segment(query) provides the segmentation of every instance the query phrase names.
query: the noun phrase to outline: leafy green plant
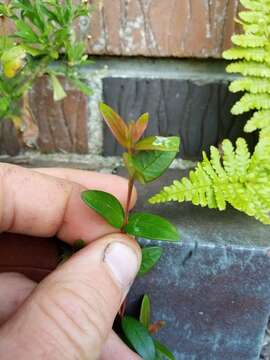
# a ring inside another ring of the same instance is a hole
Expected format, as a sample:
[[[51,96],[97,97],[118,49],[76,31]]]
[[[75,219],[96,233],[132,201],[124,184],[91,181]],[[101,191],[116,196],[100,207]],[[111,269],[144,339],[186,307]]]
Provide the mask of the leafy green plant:
[[[75,29],[76,23],[81,17],[89,15],[90,9],[88,2],[83,0],[76,5],[70,0],[49,0],[45,1],[37,0],[12,0],[4,3],[0,1],[0,26],[4,34],[0,36],[0,118],[10,119],[19,127],[25,127],[30,123],[34,123],[29,105],[29,91],[37,79],[45,75],[49,77],[53,90],[54,101],[62,100],[66,94],[58,77],[64,77],[75,87],[84,93],[88,95],[92,92],[83,80],[76,67],[87,63],[86,40],[78,38]],[[7,22],[14,28],[13,34],[7,35]]]
[[[154,196],[149,200],[152,204],[169,201],[190,201],[195,205],[207,206],[211,208],[225,209],[227,203],[266,224],[270,224],[270,57],[269,53],[270,43],[270,0],[239,0],[246,10],[239,13],[239,21],[245,33],[232,36],[233,48],[224,52],[224,58],[230,60],[237,60],[227,67],[228,73],[239,73],[243,75],[231,83],[230,88],[231,92],[246,92],[232,108],[232,113],[236,115],[252,111],[252,116],[248,121],[244,129],[247,132],[259,131],[259,141],[251,155],[246,142],[242,137],[238,139],[235,146],[227,139],[222,142],[220,150],[212,145],[209,157],[203,152],[203,159],[197,166],[195,170],[190,172],[189,176],[176,181],[170,186],[165,187],[160,193]]]
[[[90,189],[82,192],[81,197],[85,204],[96,212],[106,220],[110,225],[124,233],[139,237],[155,240],[164,241],[179,241],[179,234],[176,228],[170,222],[163,218],[154,214],[142,212],[137,212],[129,213],[131,198],[135,180],[145,184],[153,181],[163,174],[170,165],[179,150],[180,141],[178,137],[167,137],[152,136],[141,139],[148,125],[148,114],[144,114],[135,121],[127,123],[112,109],[108,105],[101,103],[100,110],[113,135],[120,145],[126,149],[123,155],[123,159],[128,172],[127,201],[125,207],[110,193]],[[125,306],[123,306],[120,312],[122,318],[122,327],[129,344],[136,351],[146,360],[169,359],[174,359],[173,355],[162,345],[155,342],[152,338],[149,333],[156,331],[161,323],[157,324],[149,330],[148,322],[150,311],[150,306],[149,299],[145,298],[142,305],[140,322],[131,317],[124,316]],[[139,276],[143,276],[155,266],[162,254],[162,249],[157,246],[150,246],[142,249],[142,262]]]

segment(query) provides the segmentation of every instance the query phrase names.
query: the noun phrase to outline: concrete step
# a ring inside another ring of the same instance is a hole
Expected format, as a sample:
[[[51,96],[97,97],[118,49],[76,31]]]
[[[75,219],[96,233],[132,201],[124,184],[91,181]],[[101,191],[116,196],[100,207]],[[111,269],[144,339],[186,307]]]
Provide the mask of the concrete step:
[[[260,355],[270,309],[270,281],[267,275],[270,270],[270,260],[269,227],[231,208],[223,212],[196,207],[187,203],[171,203],[151,206],[145,201],[162,187],[186,173],[171,169],[167,174],[147,187],[138,186],[139,198],[137,210],[150,211],[165,217],[172,221],[179,229],[181,236],[181,244],[158,242],[164,251],[161,260],[153,270],[144,277],[137,280],[129,297],[129,310],[133,312],[145,292],[150,296],[153,312],[153,321],[165,320],[167,326],[159,332],[158,338],[173,350],[177,360],[258,360]],[[157,243],[141,239],[142,244],[147,246]]]

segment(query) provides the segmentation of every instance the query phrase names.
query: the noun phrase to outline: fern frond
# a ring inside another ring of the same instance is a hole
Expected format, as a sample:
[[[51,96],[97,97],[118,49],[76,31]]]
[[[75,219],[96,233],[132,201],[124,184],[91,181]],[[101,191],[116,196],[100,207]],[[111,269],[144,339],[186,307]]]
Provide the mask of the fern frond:
[[[244,128],[244,131],[248,132],[252,132],[259,129],[263,129],[267,127],[270,127],[270,110],[262,110],[254,113],[252,117],[248,121]]]
[[[263,35],[259,35],[249,34],[250,33],[247,34],[233,35],[231,38],[232,43],[236,45],[241,46],[245,48],[252,47],[250,48],[263,47],[267,44],[267,37]]]
[[[245,139],[239,138],[236,143],[235,149],[229,140],[224,140],[222,144],[223,158],[216,147],[211,147],[210,159],[203,152],[203,159],[194,170],[190,171],[189,176],[183,178],[179,181],[174,181],[172,185],[164,187],[162,191],[148,200],[152,204],[171,201],[179,201],[177,202],[190,201],[195,205],[199,205],[203,207],[216,208],[222,210],[226,210],[226,204],[230,204],[237,209],[244,212],[249,215],[254,217],[266,224],[270,224],[270,189],[269,184],[262,179],[262,176],[250,177],[249,175],[252,158],[249,152]],[[259,171],[259,174],[263,173]]]
[[[243,91],[247,91],[253,94],[257,94],[266,93],[270,94],[270,79],[266,78],[250,77],[243,77],[232,82],[229,87],[230,91],[234,93],[237,92]]]
[[[247,94],[243,95],[241,99],[237,102],[236,103],[231,110],[232,114],[237,115],[242,114],[251,110],[257,109],[258,110],[265,110],[270,109],[270,95],[266,94],[253,94],[245,93]]]

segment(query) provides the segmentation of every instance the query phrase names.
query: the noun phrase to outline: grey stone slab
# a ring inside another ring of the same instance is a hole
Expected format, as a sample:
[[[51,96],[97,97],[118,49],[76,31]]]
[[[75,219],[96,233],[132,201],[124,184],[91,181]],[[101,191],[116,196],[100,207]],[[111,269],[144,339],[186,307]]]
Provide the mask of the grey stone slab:
[[[210,72],[208,80],[168,79],[126,78],[108,77],[103,80],[103,100],[119,112],[122,117],[127,120],[135,119],[144,112],[150,112],[150,123],[146,134],[157,134],[165,136],[179,134],[182,140],[180,157],[193,160],[200,159],[202,150],[208,151],[211,145],[217,145],[222,139],[227,138],[234,140],[239,136],[243,136],[243,127],[246,120],[246,116],[235,117],[230,113],[230,109],[239,97],[239,94],[233,94],[228,91],[228,80],[211,80]],[[121,149],[112,138],[108,129],[104,125],[104,155],[117,155],[121,153]],[[249,140],[252,144],[253,136],[248,135]]]
[[[186,173],[178,170],[171,170],[158,181],[146,187],[138,186],[139,198],[137,209],[152,212],[166,217],[176,224],[181,232],[181,244],[160,243],[164,250],[164,254],[155,269],[144,277],[137,280],[131,291],[128,310],[134,312],[143,294],[148,293],[151,299],[153,311],[153,321],[164,319],[167,324],[157,337],[173,350],[177,360],[258,360],[270,310],[270,279],[268,275],[270,271],[270,227],[261,224],[252,218],[230,208],[223,212],[193,206],[189,204],[170,203],[157,206],[151,206],[144,202],[161,187]],[[155,243],[140,239],[146,245]]]

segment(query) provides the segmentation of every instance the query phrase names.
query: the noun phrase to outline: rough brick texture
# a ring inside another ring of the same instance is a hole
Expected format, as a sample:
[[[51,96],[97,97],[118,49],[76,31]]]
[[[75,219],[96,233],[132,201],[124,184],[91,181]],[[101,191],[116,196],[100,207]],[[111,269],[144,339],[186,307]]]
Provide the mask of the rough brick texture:
[[[87,106],[87,98],[79,92],[71,89],[67,90],[68,95],[63,101],[57,102],[53,102],[52,90],[48,85],[47,78],[41,78],[36,83],[30,95],[30,103],[34,118],[37,122],[39,129],[38,147],[43,153],[58,152],[67,152],[86,153],[88,149],[87,122],[88,111]],[[16,136],[16,132],[11,124],[3,121],[0,127],[0,149],[1,153],[7,152],[12,155],[17,154],[22,148],[22,144]]]
[[[243,135],[243,125],[247,116],[237,117],[231,115],[230,109],[239,96],[228,92],[228,82],[216,81],[205,83],[191,80],[161,79],[105,78],[104,83],[104,101],[118,111],[125,120],[135,120],[142,112],[150,112],[150,122],[146,134],[158,134],[164,136],[179,134],[182,140],[180,155],[183,158],[196,160],[200,158],[202,150],[209,150],[210,145],[217,145],[224,138],[236,139],[239,135]],[[113,155],[120,154],[122,150],[112,138],[107,127],[104,127],[104,155]]]
[[[234,21],[239,7],[239,0],[127,0],[91,0],[94,6],[89,27],[89,22],[85,19],[81,20],[81,32],[90,31],[89,52],[93,54],[122,55],[132,56],[136,55],[166,57],[197,57],[201,58],[210,57],[221,57],[222,51],[230,46],[230,37],[236,29]]]
[[[90,42],[90,53],[98,54],[129,55],[189,57],[220,57],[223,50],[230,46],[230,36],[235,30],[234,20],[238,9],[238,0],[183,0],[179,1],[173,0],[134,0],[130,1],[122,0],[103,0],[103,6],[93,14],[90,26],[92,38]]]

